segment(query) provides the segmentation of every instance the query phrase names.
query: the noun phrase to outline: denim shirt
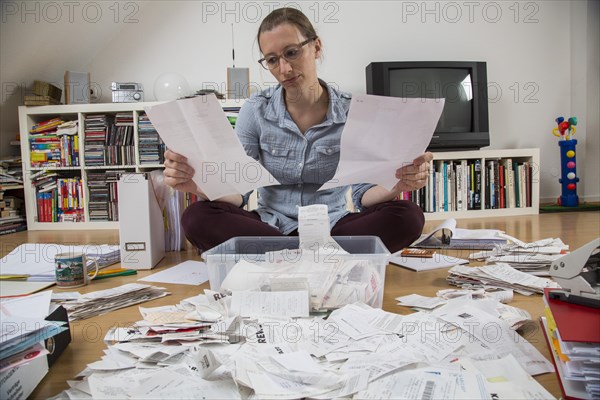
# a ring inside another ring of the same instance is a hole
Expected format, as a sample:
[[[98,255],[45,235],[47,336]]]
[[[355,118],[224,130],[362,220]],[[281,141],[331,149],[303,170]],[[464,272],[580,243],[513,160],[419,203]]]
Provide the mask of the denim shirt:
[[[298,228],[298,207],[316,204],[324,204],[328,205],[331,227],[347,213],[346,196],[349,186],[343,186],[321,191],[316,190],[334,176],[339,162],[341,136],[346,120],[351,98],[350,94],[341,92],[321,81],[322,85],[327,86],[329,97],[329,106],[325,120],[308,129],[303,135],[285,108],[283,88],[278,86],[254,95],[242,106],[236,124],[236,132],[247,154],[260,162],[281,184],[258,189],[258,206],[257,211],[263,221],[277,228],[284,234],[288,234]],[[355,208],[360,209],[362,195],[374,185],[370,184],[352,185],[352,198]]]

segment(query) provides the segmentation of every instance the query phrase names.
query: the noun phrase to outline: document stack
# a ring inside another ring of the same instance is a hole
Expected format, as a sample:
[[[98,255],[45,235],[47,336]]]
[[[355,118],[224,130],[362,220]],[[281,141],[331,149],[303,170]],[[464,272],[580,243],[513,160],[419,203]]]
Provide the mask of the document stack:
[[[558,299],[550,299],[548,290],[544,290],[545,316],[541,318],[542,327],[549,347],[564,396],[568,399],[600,399],[600,309],[574,304]]]
[[[26,243],[19,246],[14,249],[0,260],[0,278],[9,276],[14,279],[21,278],[28,281],[36,281],[51,282],[55,281],[54,255],[61,253],[73,253],[84,252],[88,257],[88,265],[91,265],[97,259],[100,269],[119,261],[120,257],[119,245],[66,245],[46,243]]]
[[[495,264],[479,267],[469,267],[462,265],[457,265],[449,270],[449,274],[447,280],[449,284],[461,287],[466,289],[477,288],[491,289],[492,288],[511,289],[518,293],[525,295],[530,295],[534,293],[543,293],[544,289],[549,288],[559,288],[560,286],[555,282],[549,279],[534,276],[517,270],[505,263],[497,263]]]
[[[142,284],[127,284],[114,288],[87,293],[83,295],[75,301],[66,303],[65,302],[64,306],[68,313],[70,322],[99,315],[118,309],[163,297],[170,293],[163,288]]]
[[[468,258],[478,260],[484,260],[489,263],[496,262],[507,263],[512,267],[520,271],[539,276],[550,276],[549,271],[552,262],[562,257],[569,250],[569,246],[562,242],[561,238],[549,238],[540,240],[530,243],[525,243],[515,238],[510,238],[509,243],[496,247],[490,251],[483,251],[471,254]]]

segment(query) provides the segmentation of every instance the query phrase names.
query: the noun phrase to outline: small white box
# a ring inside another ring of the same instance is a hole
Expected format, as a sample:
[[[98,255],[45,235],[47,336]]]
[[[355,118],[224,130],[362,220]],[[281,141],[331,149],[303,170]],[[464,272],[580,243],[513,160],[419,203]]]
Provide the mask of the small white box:
[[[120,176],[118,183],[119,228],[121,267],[126,268],[143,270],[153,268],[165,255],[165,230],[163,216],[154,191],[152,183],[147,174],[140,173],[125,173]]]

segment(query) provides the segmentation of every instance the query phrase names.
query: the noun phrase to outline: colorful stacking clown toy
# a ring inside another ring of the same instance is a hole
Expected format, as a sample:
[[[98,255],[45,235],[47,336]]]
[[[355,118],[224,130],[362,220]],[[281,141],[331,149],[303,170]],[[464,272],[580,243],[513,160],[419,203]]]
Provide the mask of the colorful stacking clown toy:
[[[574,207],[578,206],[577,183],[579,179],[576,174],[576,149],[577,140],[571,138],[576,133],[577,117],[572,117],[565,121],[563,117],[559,117],[555,120],[558,126],[553,129],[552,133],[561,139],[559,142],[561,157],[561,177],[559,180],[562,188],[561,195],[558,199],[558,204],[567,207]]]

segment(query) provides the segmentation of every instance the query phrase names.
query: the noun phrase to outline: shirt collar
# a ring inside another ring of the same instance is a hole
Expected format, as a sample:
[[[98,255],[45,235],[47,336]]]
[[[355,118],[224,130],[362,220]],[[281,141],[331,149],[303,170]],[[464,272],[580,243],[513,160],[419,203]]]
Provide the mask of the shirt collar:
[[[344,123],[348,112],[350,95],[346,94],[342,94],[336,89],[319,78],[319,82],[327,89],[329,96],[329,104],[326,119],[318,126],[327,126],[336,123]],[[264,115],[265,119],[277,122],[280,127],[286,128],[286,116],[287,112],[284,99],[283,90],[282,85],[277,85],[276,87],[268,89],[263,92],[264,96],[270,99]]]

